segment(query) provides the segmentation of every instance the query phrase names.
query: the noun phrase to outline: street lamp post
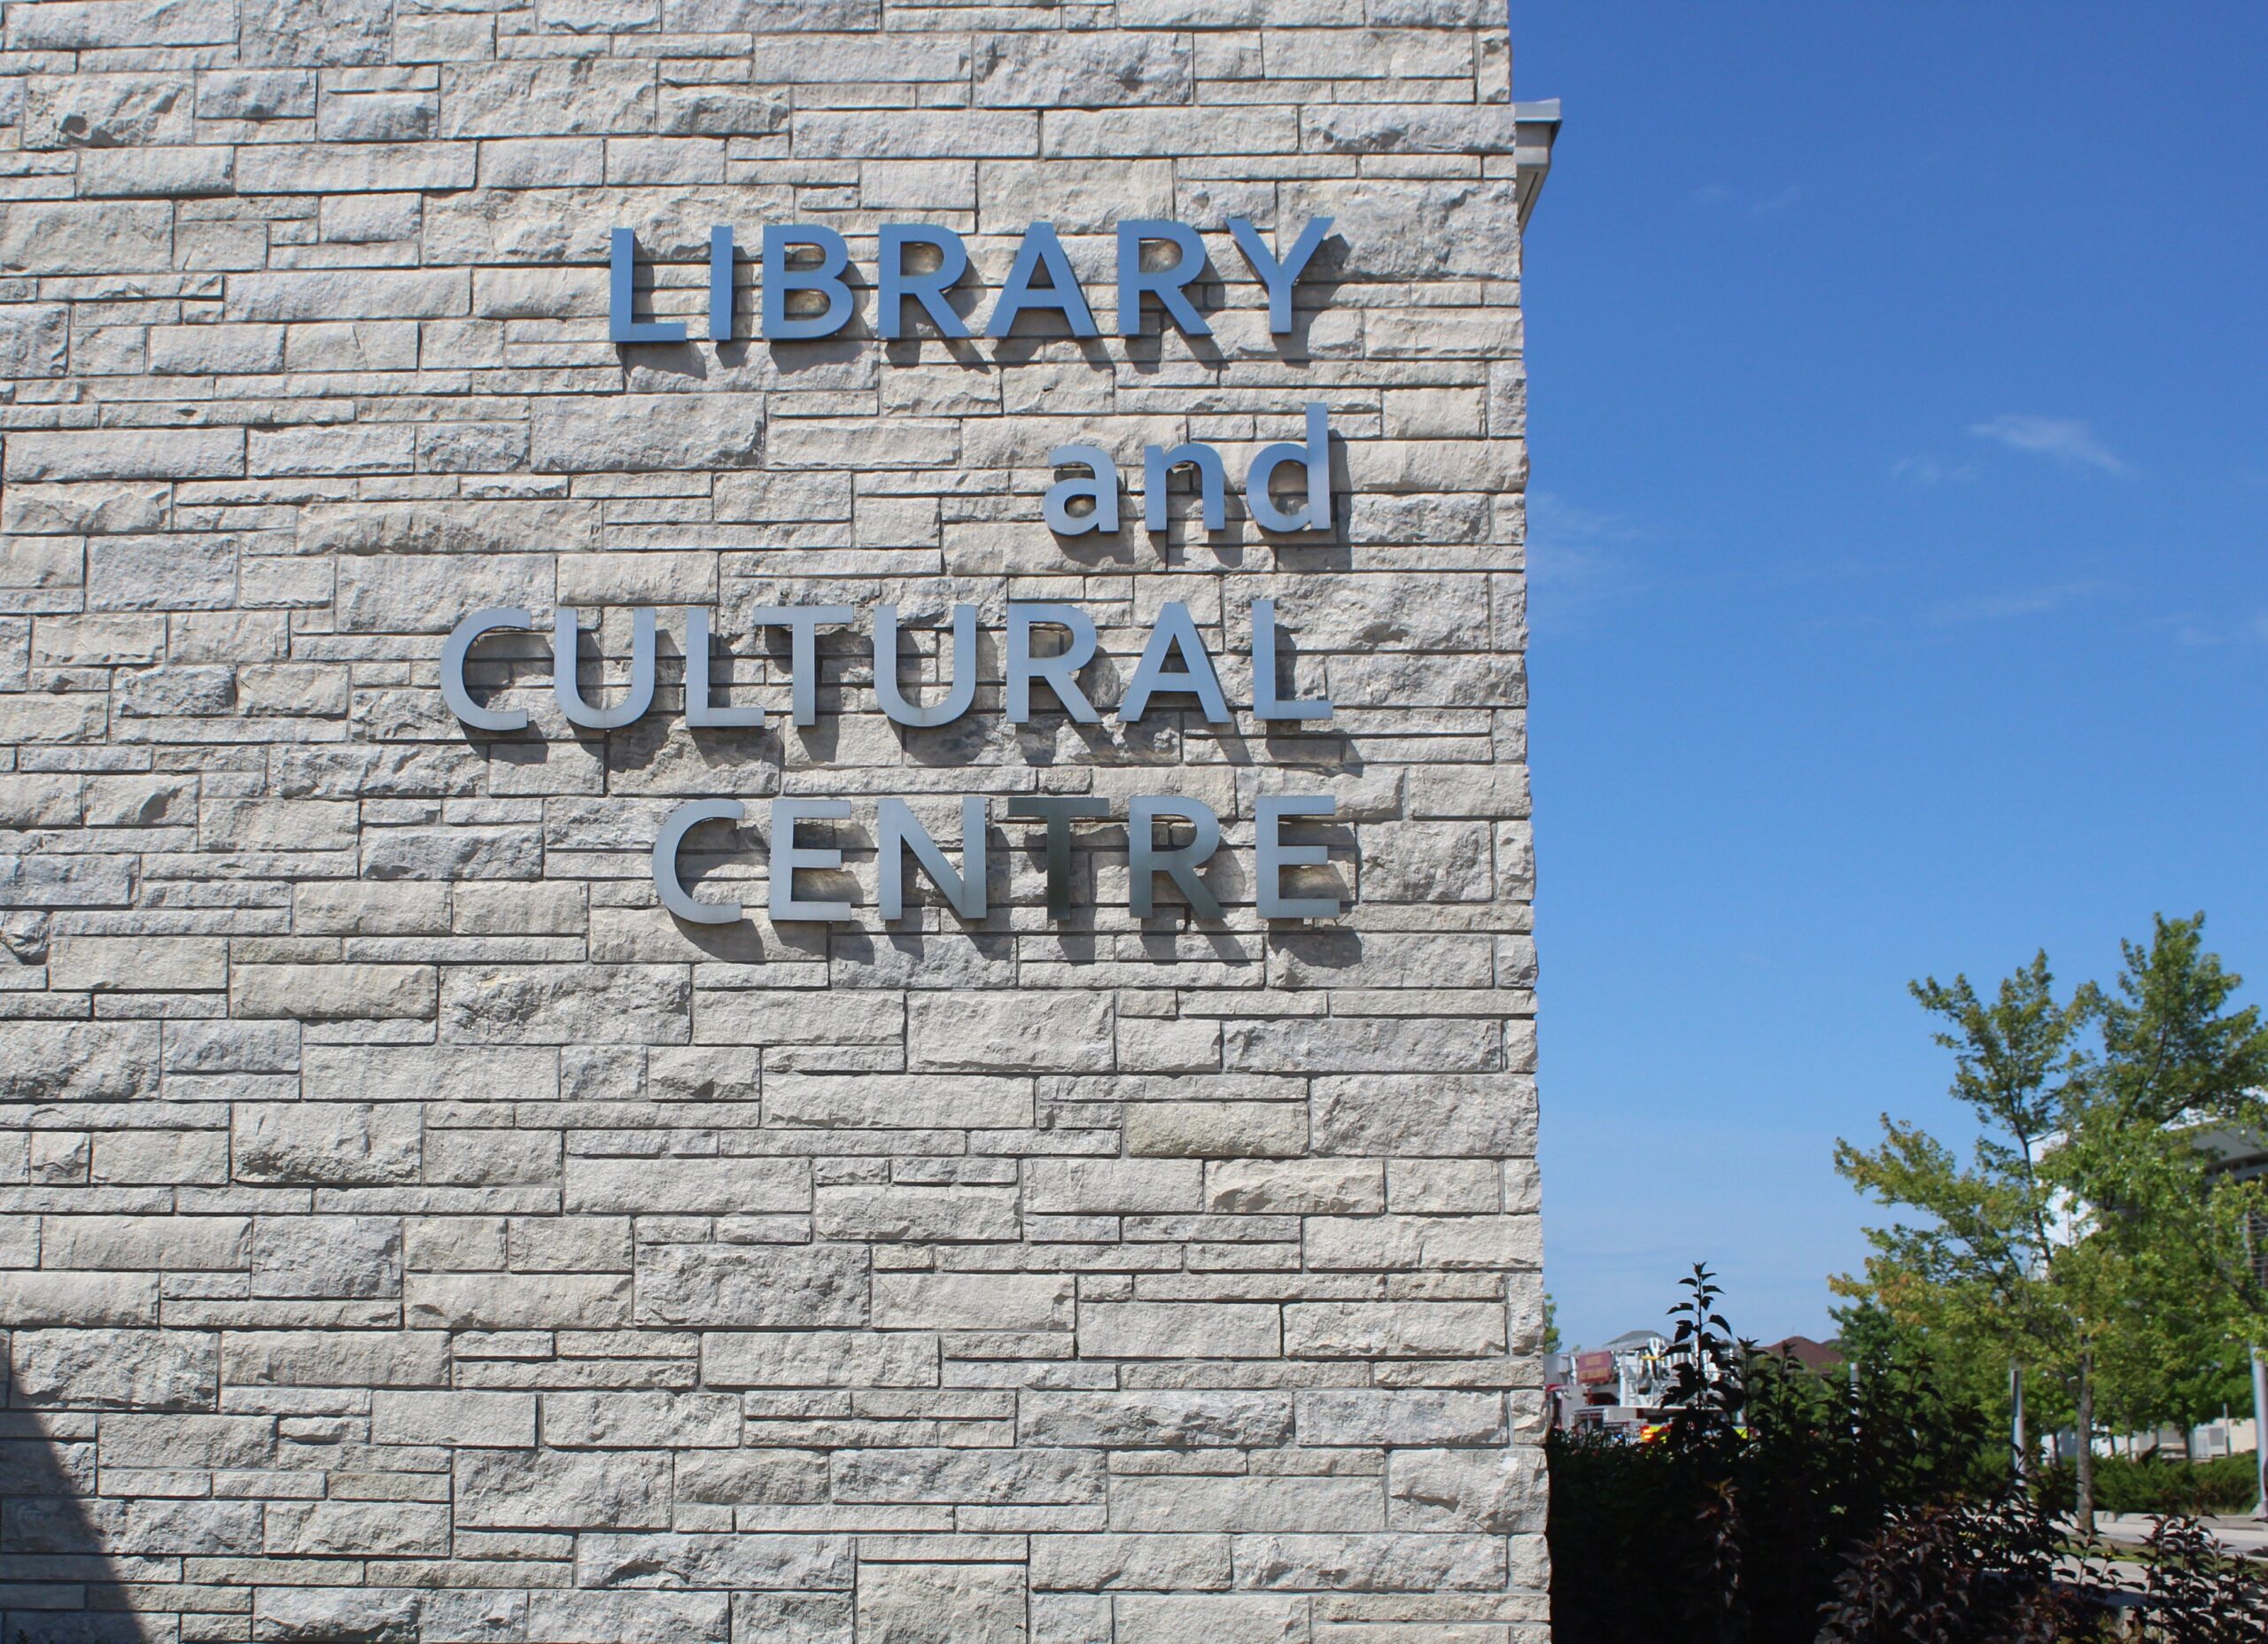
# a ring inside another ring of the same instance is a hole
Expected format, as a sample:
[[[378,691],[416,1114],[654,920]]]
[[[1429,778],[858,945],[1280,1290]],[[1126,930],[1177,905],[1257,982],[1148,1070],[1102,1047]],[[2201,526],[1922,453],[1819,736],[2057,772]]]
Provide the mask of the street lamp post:
[[[2268,1361],[2264,1361],[2263,1349],[2256,1345],[2251,1351],[2256,1496],[2254,1519],[2268,1522]],[[2263,1217],[2248,1212],[2244,1220],[2246,1254],[2256,1286],[2268,1283],[2268,1239],[2264,1238]]]
[[[2012,1415],[2011,1434],[2015,1476],[2019,1485],[2029,1485],[2031,1470],[2027,1442],[2023,1368],[2020,1363],[2011,1362],[2010,1384]],[[2256,1380],[2258,1367],[2256,1361]]]
[[[2254,1411],[2256,1469],[2257,1493],[2254,1516],[2256,1520],[2268,1521],[2268,1359],[2257,1346],[2251,1353],[2251,1367]]]

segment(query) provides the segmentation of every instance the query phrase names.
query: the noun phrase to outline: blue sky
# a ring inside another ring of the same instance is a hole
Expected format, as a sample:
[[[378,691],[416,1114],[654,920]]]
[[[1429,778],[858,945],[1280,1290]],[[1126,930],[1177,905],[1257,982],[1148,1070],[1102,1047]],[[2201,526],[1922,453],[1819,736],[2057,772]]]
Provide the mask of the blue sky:
[[[1904,985],[1924,973],[1995,980],[2044,945],[2066,982],[2115,971],[2119,937],[2146,934],[2153,911],[2210,912],[2209,937],[2230,965],[2268,982],[2268,192],[2259,164],[2268,8],[2256,5],[1516,4],[1515,96],[1563,97],[1567,125],[1526,250],[1531,390],[1532,739],[1539,857],[1547,1276],[1568,1336],[1593,1341],[1660,1316],[1686,1264],[1707,1258],[1726,1276],[1736,1328],[1762,1338],[1828,1330],[1825,1274],[1858,1264],[1868,1209],[1830,1170],[1834,1138],[1872,1135],[1884,1109],[1957,1128],[1944,1060]]]

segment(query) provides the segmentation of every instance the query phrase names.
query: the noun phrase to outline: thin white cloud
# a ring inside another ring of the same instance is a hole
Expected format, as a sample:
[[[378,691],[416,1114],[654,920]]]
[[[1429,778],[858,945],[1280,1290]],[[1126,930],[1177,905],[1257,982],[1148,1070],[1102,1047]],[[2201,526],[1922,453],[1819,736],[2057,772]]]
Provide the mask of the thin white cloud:
[[[2105,591],[2109,585],[2098,580],[2086,580],[1984,594],[1938,603],[1930,609],[1931,620],[1942,625],[2008,619],[2043,614],[2077,600],[2083,599]]]
[[[2195,613],[2179,613],[2152,620],[2148,625],[2169,636],[2173,642],[2186,648],[2209,648],[2232,645],[2268,644],[2268,610],[2230,624],[2227,620]]]
[[[1974,477],[1975,469],[1968,464],[1947,465],[1930,456],[1915,456],[1902,459],[1893,464],[1891,470],[1892,477],[1920,487],[1933,487],[1945,484],[1966,481]]]
[[[1790,184],[1773,195],[1747,197],[1742,208],[1745,215],[1753,218],[1773,215],[1784,212],[1804,198],[1806,190],[1801,184]],[[1713,210],[1743,202],[1744,198],[1738,190],[1720,181],[1689,190],[1688,198],[1696,208],[1705,210]]]
[[[1535,491],[1528,495],[1527,564],[1532,623],[1563,630],[1581,626],[1584,616],[1595,607],[1644,592],[1651,578],[1621,549],[1644,540],[1648,533],[1616,516],[1573,506],[1554,492]]]
[[[2114,476],[2124,476],[2132,472],[2128,466],[2095,435],[2088,423],[2082,420],[2015,414],[2007,414],[1971,426],[1969,432],[2022,452],[2050,457],[2067,469],[2091,469]]]

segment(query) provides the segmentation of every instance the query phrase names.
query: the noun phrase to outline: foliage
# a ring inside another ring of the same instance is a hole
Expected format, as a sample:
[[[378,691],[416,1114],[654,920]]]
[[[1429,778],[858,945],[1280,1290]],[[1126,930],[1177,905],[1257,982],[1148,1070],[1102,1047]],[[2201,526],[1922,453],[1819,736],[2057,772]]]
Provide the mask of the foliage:
[[[1884,1525],[1865,1541],[1837,1579],[1817,1636],[1819,1644],[2052,1644],[2109,1637],[2107,1617],[2078,1593],[2056,1580],[2062,1539],[2052,1521],[2021,1492],[2014,1488],[1982,1502],[1957,1501],[1894,1509]]]
[[[2268,1634],[2268,1582],[2249,1566],[2226,1554],[2214,1538],[2193,1518],[2173,1516],[2158,1524],[2149,1540],[2151,1554],[2145,1589],[2145,1612],[2154,1633],[2166,1644],[2256,1644]]]
[[[1936,1501],[1971,1485],[1984,1438],[1976,1415],[1938,1397],[1926,1368],[1888,1350],[1861,1358],[1856,1381],[1815,1376],[1797,1363],[1758,1354],[1726,1324],[1713,1275],[1697,1267],[1674,1316],[1673,1350],[1680,1353],[1672,1423],[1657,1441],[1639,1446],[1597,1434],[1552,1434],[1550,1463],[1555,1637],[1563,1644],[1619,1644],[1622,1640],[1658,1637],[1746,1644],[1751,1640],[1809,1640],[1846,1555],[1895,1508]]]
[[[2108,1644],[2114,1639],[2147,1640],[2152,1644],[2256,1644],[2268,1634],[2268,1579],[2229,1553],[2194,1519],[2171,1516],[2155,1525],[2140,1586],[2118,1579],[2100,1545],[2072,1553],[2054,1515],[2020,1490],[2013,1488],[1992,1499],[1896,1510],[1857,1553],[1838,1578],[1816,1644]]]
[[[2167,1519],[2154,1532],[2146,1580],[2121,1586],[2100,1547],[2073,1554],[2050,1494],[2028,1493],[1992,1462],[1977,1412],[1939,1393],[1932,1367],[1893,1318],[1861,1307],[1844,1345],[1859,1369],[1854,1383],[1758,1353],[1726,1323],[1713,1274],[1697,1266],[1673,1314],[1676,1373],[1673,1419],[1658,1439],[1640,1445],[1594,1431],[1550,1436],[1553,1633],[1558,1644],[1619,1644],[1649,1638],[1739,1644],[2107,1644],[2115,1637],[2165,1644],[2256,1644],[2268,1634],[2268,1583],[2188,1519]],[[2109,1461],[2101,1470],[2106,1503],[2127,1511],[2125,1490],[2155,1465]],[[2140,1632],[2114,1625],[2129,1611],[2140,1615]],[[2192,1470],[2216,1481],[2225,1467]]]
[[[2258,1128],[2268,1117],[2257,1092],[2268,1080],[2268,1030],[2256,1008],[2229,1008],[2241,980],[2202,948],[2203,917],[2156,919],[2149,943],[2124,943],[2124,970],[2109,991],[2090,984],[2059,1001],[2044,953],[2002,983],[1988,1003],[1964,977],[1914,984],[1916,999],[1947,1025],[1935,1038],[1955,1055],[1953,1091],[1977,1113],[1979,1131],[1967,1159],[1917,1126],[1884,1116],[1884,1139],[1870,1150],[1839,1143],[1836,1166],[1865,1193],[1921,1217],[1873,1230],[1864,1277],[1836,1280],[1840,1294],[1873,1300],[1930,1344],[1953,1376],[1979,1398],[2012,1364],[2025,1371],[2035,1432],[2050,1421],[2126,1431],[2193,1421],[2243,1394],[2247,1344],[2268,1326],[2268,1295],[2247,1254],[2246,1220],[2264,1208],[2263,1188],[2212,1176],[2203,1142],[2213,1127]],[[2083,1516],[2091,1509],[2091,1480],[2082,1470],[2074,1488]]]
[[[2056,1214],[2058,1185],[2047,1168],[2047,1155],[2077,1091],[2085,1063],[2076,1043],[2087,1013],[2081,999],[2058,1001],[2046,956],[2042,954],[2000,984],[1989,1004],[1963,975],[1948,985],[1931,978],[1911,985],[1918,1002],[1949,1025],[1932,1036],[1955,1056],[1953,1091],[1976,1113],[1979,1128],[1968,1160],[1919,1127],[1884,1116],[1884,1139],[1872,1151],[1838,1142],[1836,1168],[1884,1204],[1919,1211],[1926,1220],[1870,1230],[1865,1280],[1837,1279],[1838,1293],[1875,1302],[1932,1345],[1971,1386],[2002,1381],[2011,1362],[2067,1378],[2077,1375],[2088,1330],[2066,1265],[2071,1232]]]
[[[2112,1325],[2103,1340],[2103,1412],[2115,1426],[2133,1431],[2169,1422],[2186,1425],[2244,1396],[2248,1352],[2268,1303],[2246,1253],[2242,1216],[2258,1206],[2259,1186],[2208,1180],[2195,1139],[2208,1127],[2257,1128],[2267,1117],[2257,1091],[2268,1079],[2268,1033],[2256,1007],[2227,1008],[2241,980],[2202,948],[2202,917],[2156,920],[2150,944],[2123,943],[2124,967],[2113,990],[2085,989],[2086,1006],[2099,1020],[2102,1051],[2085,1078],[2091,1099],[2078,1106],[2060,1154],[2059,1170],[2076,1202],[2085,1205],[2087,1233],[2122,1281],[2105,1311]]]
[[[2167,1455],[2141,1458],[2097,1457],[2095,1471],[2096,1505],[2109,1513],[2146,1515],[2247,1514],[2256,1506],[2257,1489],[2255,1459],[2247,1454],[2193,1464]],[[2044,1503],[2070,1501],[2073,1470],[2068,1462],[2044,1470],[2035,1488]]]

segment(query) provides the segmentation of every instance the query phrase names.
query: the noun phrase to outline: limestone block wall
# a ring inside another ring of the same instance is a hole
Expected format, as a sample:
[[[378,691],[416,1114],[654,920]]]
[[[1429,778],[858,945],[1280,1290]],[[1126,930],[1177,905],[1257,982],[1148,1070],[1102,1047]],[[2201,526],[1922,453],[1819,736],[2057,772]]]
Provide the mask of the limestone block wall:
[[[1524,707],[1519,252],[1502,0],[1161,0],[976,5],[783,0],[9,0],[0,18],[0,1638],[804,1644],[1501,1644],[1544,1639],[1539,1266]],[[738,268],[741,341],[704,341],[710,228],[830,223],[868,269],[882,221],[943,222],[967,237],[980,314],[1032,221],[1055,224],[1106,334],[1077,339],[1042,315],[1004,339],[879,338],[870,282],[844,334],[804,344],[754,338],[755,270]],[[1001,627],[1011,599],[1079,605],[1100,631],[1085,683],[1109,705],[1167,601],[1186,602],[1222,670],[1231,724],[1173,695],[1134,724],[1004,716]],[[1163,534],[1142,526],[1141,447],[1211,441],[1235,478],[1260,444],[1299,438],[1306,403],[1329,407],[1336,518],[1330,531],[1205,531],[1184,488]],[[524,733],[474,733],[442,705],[442,640],[468,611],[579,612],[587,694],[619,694],[638,606],[661,612],[656,708],[620,731],[579,731],[553,704],[545,632],[485,640],[472,683],[534,717]],[[1218,919],[1129,911],[1127,799],[1193,795],[1222,818]],[[1114,334],[1113,226],[1147,217],[1203,231],[1211,337]],[[879,918],[874,805],[904,797],[955,856],[967,795],[989,802],[989,911],[966,920],[921,880],[903,920]],[[779,795],[850,800],[831,832],[849,922],[770,919],[765,805]],[[1290,877],[1348,904],[1335,919],[1266,920],[1254,907],[1254,804],[1269,793],[1330,794],[1329,864]],[[954,604],[982,613],[978,698],[953,724],[912,730],[879,712],[863,624],[900,608],[911,693],[944,689]],[[687,925],[658,906],[649,850],[677,804],[742,798],[750,825],[699,835],[685,863],[697,895],[746,902],[740,923]],[[1121,531],[1058,539],[1040,516],[1055,446],[1107,448],[1130,476]],[[1281,237],[1334,223],[1279,337],[1228,220]],[[686,612],[714,611],[718,694],[772,710],[763,730],[688,730],[682,714]],[[1335,704],[1327,720],[1254,718],[1250,608],[1267,598],[1293,640],[1284,687]],[[851,607],[858,624],[821,632],[816,721],[791,722],[787,638],[751,613],[809,602]],[[1042,837],[1007,803],[1073,795],[1112,806],[1075,836],[1072,908],[1050,915]],[[688,321],[684,345],[609,341],[609,232],[637,235],[641,316]]]

